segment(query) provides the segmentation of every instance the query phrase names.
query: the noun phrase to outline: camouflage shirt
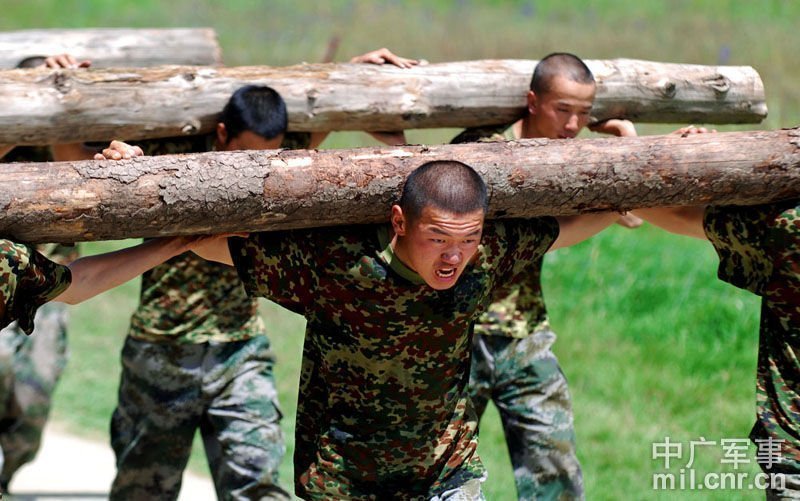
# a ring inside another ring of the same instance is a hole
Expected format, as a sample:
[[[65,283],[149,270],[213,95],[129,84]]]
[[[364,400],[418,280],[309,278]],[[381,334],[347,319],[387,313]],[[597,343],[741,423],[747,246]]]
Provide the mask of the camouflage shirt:
[[[752,207],[711,207],[707,209],[704,221],[706,234],[716,249],[720,259],[718,275],[721,280],[750,291],[762,297],[762,302],[757,377],[757,420],[750,438],[783,440],[782,461],[777,467],[797,473],[800,469],[800,362],[797,355],[800,350],[800,205],[795,201]]]
[[[234,269],[221,264],[207,261],[188,252],[169,260],[143,275],[139,306],[132,317],[129,333],[134,338],[152,342],[201,343],[211,341],[230,342],[249,338],[265,333],[263,322],[257,314],[257,300],[247,296]],[[214,150],[214,134],[150,140],[137,143],[147,156],[169,154],[206,152]],[[302,141],[292,141],[291,146],[302,146]],[[287,135],[287,140],[293,140],[294,135]]]
[[[517,338],[522,338],[541,330],[549,328],[549,323],[541,285],[542,260],[538,259],[524,274],[519,276],[515,282],[506,284],[495,291],[493,303],[475,324],[475,333],[482,335],[493,335]],[[460,144],[472,142],[485,142],[502,141],[513,138],[511,131],[511,124],[505,125],[467,128],[451,141],[451,144]]]
[[[71,284],[71,274],[69,268],[54,263],[27,245],[17,244],[8,240],[0,239],[0,328],[4,328],[16,319],[21,329],[29,335],[33,330],[33,321],[38,307],[62,293]]]
[[[460,485],[483,474],[483,468],[475,451],[477,445],[476,420],[467,392],[471,345],[471,324],[484,309],[496,284],[510,281],[540,259],[558,235],[558,225],[553,218],[486,223],[479,253],[453,288],[436,292],[392,254],[388,227],[371,225],[254,234],[248,239],[230,239],[231,254],[248,293],[273,300],[307,319],[297,418],[295,464],[297,494],[303,497],[334,499],[391,499],[429,496]]]

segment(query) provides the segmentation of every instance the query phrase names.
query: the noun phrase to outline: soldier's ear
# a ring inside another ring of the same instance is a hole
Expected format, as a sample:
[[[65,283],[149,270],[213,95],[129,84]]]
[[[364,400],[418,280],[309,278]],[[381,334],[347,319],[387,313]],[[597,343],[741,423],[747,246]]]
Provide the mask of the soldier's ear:
[[[228,134],[227,130],[224,123],[220,122],[216,124],[216,138],[219,146],[223,146],[227,144]]]
[[[529,114],[534,115],[536,114],[536,109],[538,104],[537,95],[530,89],[527,94],[527,106]]]
[[[392,208],[391,218],[391,222],[393,229],[395,235],[400,236],[405,236],[407,229],[408,224],[404,215],[402,209],[399,205],[393,205]]]

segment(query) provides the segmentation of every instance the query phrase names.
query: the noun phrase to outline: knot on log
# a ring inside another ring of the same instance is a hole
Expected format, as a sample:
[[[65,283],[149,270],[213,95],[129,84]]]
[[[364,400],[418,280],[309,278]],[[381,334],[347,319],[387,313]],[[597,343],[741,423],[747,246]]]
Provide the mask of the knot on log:
[[[704,80],[704,83],[710,86],[714,90],[717,95],[723,95],[727,93],[730,89],[731,83],[729,79],[723,75],[718,74],[713,77]]]
[[[674,98],[677,92],[677,85],[673,82],[667,79],[661,79],[657,85],[659,90],[662,96],[668,99]]]
[[[55,72],[53,75],[53,85],[58,92],[62,94],[67,94],[71,87],[71,83],[68,75],[63,72]]]
[[[312,117],[316,114],[314,110],[316,104],[318,93],[317,89],[311,89],[306,95],[306,110],[307,116]]]
[[[197,134],[200,129],[201,125],[198,120],[191,120],[181,127],[181,133],[185,135],[193,135]]]

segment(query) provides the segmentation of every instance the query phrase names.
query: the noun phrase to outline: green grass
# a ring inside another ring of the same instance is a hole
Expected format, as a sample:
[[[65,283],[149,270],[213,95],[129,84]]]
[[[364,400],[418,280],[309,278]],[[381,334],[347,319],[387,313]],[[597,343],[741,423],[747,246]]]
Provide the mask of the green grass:
[[[579,448],[589,499],[762,498],[758,492],[653,492],[651,477],[661,467],[651,457],[651,444],[669,438],[687,445],[693,439],[746,438],[754,416],[754,385],[758,321],[758,299],[715,280],[716,258],[708,244],[663,234],[647,227],[632,231],[614,228],[582,245],[550,255],[545,263],[544,286],[552,323],[560,338],[554,347],[572,388]],[[763,125],[719,129],[776,128],[800,124],[800,67],[796,63],[800,40],[795,34],[800,4],[794,1],[678,0],[668,2],[621,0],[491,0],[429,1],[413,0],[304,2],[239,0],[208,2],[140,0],[136,2],[31,0],[3,4],[0,29],[108,26],[213,26],[218,32],[227,64],[289,64],[320,59],[331,36],[341,36],[338,61],[378,46],[387,46],[401,54],[436,61],[488,58],[537,58],[551,51],[570,51],[592,59],[624,57],[684,63],[754,65],[765,82],[770,113]],[[108,420],[115,404],[121,343],[138,294],[135,282],[74,308],[70,336],[72,359],[57,393],[54,418],[77,432],[107,440]],[[266,304],[264,308],[278,360],[277,374],[290,456],[303,324],[301,318]],[[506,448],[495,409],[490,408],[481,426],[481,453],[491,473],[485,488],[489,500],[514,499],[514,488]],[[697,472],[721,472],[719,445],[699,452]],[[410,142],[435,143],[449,140],[454,131],[409,131]],[[371,144],[362,133],[335,134],[324,146],[337,147]],[[195,448],[190,468],[207,472],[200,446]],[[640,133],[662,133],[675,127],[642,125]],[[282,470],[284,485],[291,486],[291,462],[287,457]],[[90,253],[119,244],[85,244]]]

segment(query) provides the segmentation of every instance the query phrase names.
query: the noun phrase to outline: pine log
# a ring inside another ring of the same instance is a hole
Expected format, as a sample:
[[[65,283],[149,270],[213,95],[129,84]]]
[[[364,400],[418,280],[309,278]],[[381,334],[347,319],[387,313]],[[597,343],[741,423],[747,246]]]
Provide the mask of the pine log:
[[[565,140],[532,140],[454,145],[311,151],[244,151],[134,158],[130,160],[6,164],[0,176],[1,236],[32,242],[93,240],[183,234],[288,229],[386,221],[406,175],[420,164],[435,159],[457,159],[475,167],[486,179],[491,195],[490,217],[531,217],[545,214],[562,215],[592,211],[693,204],[752,204],[800,196],[800,129],[706,134],[683,137],[675,135]]]
[[[17,70],[0,72],[0,144],[41,144],[122,138],[129,140],[211,132],[218,114],[234,90],[247,83],[268,84],[280,92],[288,104],[290,131],[364,130],[375,131],[446,127],[465,127],[512,123],[525,112],[525,98],[535,61],[513,60],[485,60],[420,66],[410,69],[364,64],[304,64],[282,68],[258,67],[212,68],[186,67],[113,70]],[[599,83],[593,117],[598,120],[614,117],[643,122],[682,123],[756,123],[767,115],[763,85],[757,72],[750,67],[684,65],[620,59],[588,61]]]
[[[16,68],[21,61],[29,57],[49,56],[68,53],[80,60],[89,59],[96,68],[125,67],[145,67],[169,64],[190,65],[222,65],[222,55],[215,31],[209,28],[140,29],[121,28],[96,28],[92,29],[49,29],[0,32],[0,68]]]

